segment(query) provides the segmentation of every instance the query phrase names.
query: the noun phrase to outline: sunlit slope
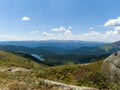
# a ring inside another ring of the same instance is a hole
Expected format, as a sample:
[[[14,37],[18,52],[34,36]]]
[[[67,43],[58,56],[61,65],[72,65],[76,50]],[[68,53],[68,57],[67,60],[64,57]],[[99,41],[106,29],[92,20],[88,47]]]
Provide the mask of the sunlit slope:
[[[39,68],[37,69],[41,68],[44,68],[46,66],[42,64],[37,62],[36,59],[26,56],[22,54],[19,54],[5,51],[0,51],[0,66],[7,66],[11,67],[12,66],[17,67],[30,68],[28,69]]]

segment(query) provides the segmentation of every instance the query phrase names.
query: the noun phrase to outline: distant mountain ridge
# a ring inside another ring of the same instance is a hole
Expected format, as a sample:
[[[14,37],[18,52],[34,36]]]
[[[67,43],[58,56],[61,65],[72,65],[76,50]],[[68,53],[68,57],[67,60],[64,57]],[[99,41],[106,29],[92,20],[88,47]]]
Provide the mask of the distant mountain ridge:
[[[81,41],[77,40],[79,41],[75,40],[77,41],[73,40],[46,40],[42,41],[2,41],[1,40],[0,45],[8,45],[23,46],[32,48],[44,46],[49,47],[57,47],[61,48],[72,49],[86,46],[87,47],[91,47],[103,45],[106,43],[95,42]]]
[[[15,52],[19,52],[29,54],[35,53],[36,54],[40,54],[38,55],[43,54],[110,54],[120,50],[120,41],[112,43],[106,44],[96,42],[92,42],[76,41],[58,41],[51,40],[47,41],[22,41],[0,42],[0,50],[3,50]]]
[[[70,51],[68,52],[70,52],[78,54],[110,54],[120,50],[120,41],[112,43],[99,46],[95,47],[82,47],[74,49]]]

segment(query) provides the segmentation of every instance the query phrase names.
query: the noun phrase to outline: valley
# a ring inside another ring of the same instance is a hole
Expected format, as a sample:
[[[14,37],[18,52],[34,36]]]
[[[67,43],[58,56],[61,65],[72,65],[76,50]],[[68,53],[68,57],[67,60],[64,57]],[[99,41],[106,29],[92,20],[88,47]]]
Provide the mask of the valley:
[[[84,54],[71,54],[55,53],[43,52],[45,53],[41,55],[41,53],[39,52],[34,51],[33,48],[26,47],[22,46],[17,46],[11,45],[8,49],[9,45],[3,45],[0,51],[0,89],[5,90],[58,90],[56,89],[63,90],[85,90],[83,89],[90,90],[108,90],[112,88],[118,90],[119,90],[120,86],[120,82],[119,81],[114,84],[109,81],[105,74],[101,72],[101,66],[104,61],[105,58],[109,56],[111,52],[108,54],[90,54],[92,55]],[[14,47],[15,48],[12,48],[10,47]],[[34,54],[32,53],[37,52]],[[47,47],[46,50],[47,52]],[[21,51],[23,52],[18,52]]]
[[[77,64],[83,63],[87,63],[99,60],[99,59],[103,59],[110,55],[111,54],[115,52],[120,50],[119,45],[120,45],[119,41],[117,42],[107,44],[105,43],[92,42],[78,41],[74,41],[70,40],[66,41],[62,40],[50,40],[46,41],[14,41],[4,42],[0,42],[0,50],[3,50],[17,53],[26,54],[34,56],[34,58],[38,59],[40,61],[45,64],[52,66],[57,65],[62,65],[66,64],[70,62]]]

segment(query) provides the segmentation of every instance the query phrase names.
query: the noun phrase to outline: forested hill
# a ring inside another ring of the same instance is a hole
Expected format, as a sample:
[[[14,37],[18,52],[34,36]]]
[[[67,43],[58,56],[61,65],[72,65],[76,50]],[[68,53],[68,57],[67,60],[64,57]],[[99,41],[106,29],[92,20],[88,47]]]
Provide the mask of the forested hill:
[[[74,49],[69,51],[69,53],[73,53],[76,54],[74,53],[79,54],[86,54],[84,55],[89,54],[110,54],[120,50],[120,41],[112,43],[101,45],[102,46],[92,47],[82,47]]]
[[[29,54],[33,54],[31,53],[38,54],[81,54],[83,55],[90,54],[88,55],[93,54],[110,54],[120,50],[120,41],[112,43],[106,44],[105,43],[91,42],[75,41],[58,41],[60,40],[56,41],[49,40],[47,41],[22,41],[0,42],[0,48],[1,50],[5,50],[15,52],[19,52]]]
[[[89,47],[100,46],[105,44],[106,43],[98,42],[91,42],[87,41],[73,40],[44,40],[42,41],[2,41],[1,40],[0,45],[8,45],[21,46],[30,47],[31,48],[44,46],[49,47],[57,47],[61,48],[72,49],[82,47],[84,46]]]
[[[120,43],[119,41],[117,42],[102,45],[93,47],[87,47],[83,46],[85,47],[78,46],[80,47],[78,48],[75,47],[77,46],[81,43],[83,45],[87,45],[87,46],[91,43],[89,41],[89,44],[84,42],[76,41],[77,42],[73,41],[45,41],[38,42],[33,41],[33,44],[31,40],[31,42],[25,42],[24,41],[23,46],[18,45],[19,43],[23,43],[18,41],[19,42],[14,42],[12,43],[16,45],[0,45],[0,50],[5,50],[11,52],[19,53],[24,54],[30,55],[32,54],[36,54],[39,58],[39,56],[43,58],[42,63],[52,66],[57,65],[61,65],[66,64],[70,62],[77,64],[82,63],[88,63],[99,60],[99,59],[103,59],[107,57],[108,55],[117,51],[120,50]],[[36,44],[39,43],[38,45],[42,45],[38,47],[28,47],[24,46],[27,44],[31,45]],[[13,42],[4,42],[4,44],[7,43],[5,44],[10,44]],[[92,43],[91,41],[92,46],[94,44],[95,46],[95,43]],[[67,46],[68,44],[69,49],[65,47],[67,47]],[[43,45],[49,45],[47,46],[41,46]],[[54,46],[50,46],[54,44],[55,44]],[[62,45],[61,46],[61,47],[58,46]],[[63,43],[65,42],[65,44]],[[72,45],[72,49],[71,47]],[[58,45],[59,44],[61,45]],[[74,48],[76,49],[73,49]]]

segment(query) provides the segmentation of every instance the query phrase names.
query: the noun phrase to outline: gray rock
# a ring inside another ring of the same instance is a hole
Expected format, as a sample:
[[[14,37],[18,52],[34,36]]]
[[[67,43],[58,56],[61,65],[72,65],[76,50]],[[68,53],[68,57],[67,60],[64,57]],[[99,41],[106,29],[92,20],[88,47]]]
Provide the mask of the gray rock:
[[[68,85],[66,84],[53,81],[44,79],[44,81],[43,79],[41,83],[44,85],[51,85],[59,87],[59,89],[57,90],[99,90],[99,89],[87,87],[82,86]]]
[[[106,74],[106,75],[111,82],[115,82],[120,81],[120,51],[119,51],[115,53],[109,56],[109,57],[105,59],[101,67],[101,71],[105,74]]]

